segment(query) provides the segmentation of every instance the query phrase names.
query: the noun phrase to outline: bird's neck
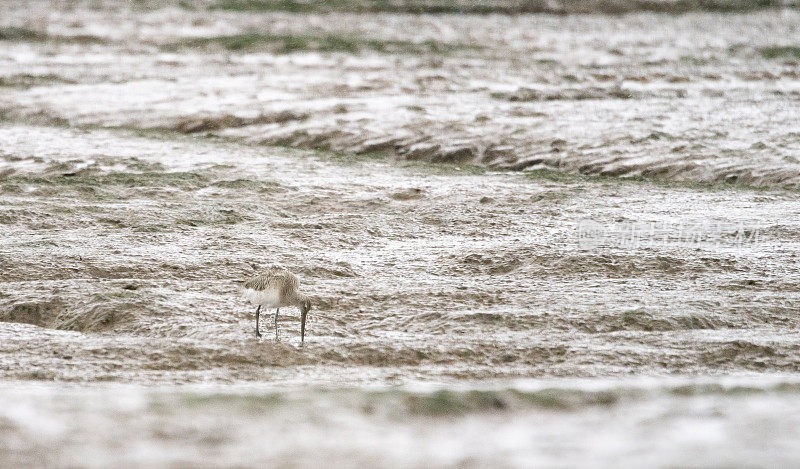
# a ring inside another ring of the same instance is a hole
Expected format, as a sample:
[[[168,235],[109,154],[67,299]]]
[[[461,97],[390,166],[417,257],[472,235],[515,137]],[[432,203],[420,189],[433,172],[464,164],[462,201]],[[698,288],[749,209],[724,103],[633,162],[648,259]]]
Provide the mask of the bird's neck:
[[[308,300],[307,296],[303,294],[298,292],[294,292],[288,299],[288,303],[293,306],[301,307],[304,302]]]

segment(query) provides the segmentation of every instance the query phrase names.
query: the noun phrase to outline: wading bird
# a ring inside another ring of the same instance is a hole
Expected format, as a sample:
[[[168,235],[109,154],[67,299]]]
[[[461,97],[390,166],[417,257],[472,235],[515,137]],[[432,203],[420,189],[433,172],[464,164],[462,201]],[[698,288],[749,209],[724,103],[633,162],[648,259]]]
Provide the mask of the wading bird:
[[[256,316],[256,327],[255,332],[257,337],[262,337],[259,328],[260,307],[270,308],[275,307],[275,327],[276,341],[278,337],[278,316],[280,307],[297,306],[301,312],[301,343],[303,343],[307,313],[311,308],[310,298],[298,291],[299,283],[296,277],[283,267],[271,267],[260,274],[247,280],[244,284],[244,297],[248,299],[252,305],[257,305]]]

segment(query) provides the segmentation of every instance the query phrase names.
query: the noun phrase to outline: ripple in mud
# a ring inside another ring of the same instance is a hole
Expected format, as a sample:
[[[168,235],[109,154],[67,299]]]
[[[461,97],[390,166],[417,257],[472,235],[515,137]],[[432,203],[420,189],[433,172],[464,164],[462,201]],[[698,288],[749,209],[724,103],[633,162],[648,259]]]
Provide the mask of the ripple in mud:
[[[57,316],[64,306],[60,300],[52,300],[48,301],[38,301],[12,303],[4,305],[0,312],[0,321],[22,323],[45,327],[51,318]]]
[[[358,275],[350,265],[343,262],[341,262],[336,264],[327,266],[321,266],[307,267],[299,269],[298,273],[304,276],[315,278],[325,278],[329,279],[342,278],[350,278],[355,277]]]
[[[540,254],[538,249],[531,247],[505,251],[489,251],[468,254],[464,257],[450,256],[451,259],[458,259],[458,270],[474,273],[503,274],[522,269],[535,275],[574,275],[581,276],[602,274],[608,277],[673,274],[678,272],[733,271],[737,268],[735,261],[730,259],[706,257],[692,258],[682,258],[671,256],[646,256],[623,253],[598,254],[591,252],[572,254]]]
[[[752,370],[775,369],[790,371],[799,371],[800,367],[795,358],[788,356],[786,348],[779,345],[764,345],[745,340],[734,340],[721,343],[710,344],[700,355],[700,361],[705,365],[720,369],[726,366],[734,365]]]
[[[417,199],[423,197],[424,191],[419,188],[411,188],[395,192],[390,196],[394,199],[403,201],[406,200]]]
[[[731,270],[735,268],[735,262],[729,259],[705,257],[690,259],[667,256],[646,257],[628,254],[594,254],[589,253],[581,255],[547,256],[536,256],[532,258],[532,263],[547,272],[555,274],[602,274],[613,277],[684,273],[688,271],[700,272],[707,271],[720,271]]]
[[[310,114],[285,110],[272,113],[264,113],[251,118],[237,116],[230,114],[226,114],[219,116],[190,116],[179,120],[168,128],[183,133],[194,133],[255,125],[284,123],[292,121],[300,121],[308,118]]]
[[[67,314],[62,313],[55,327],[56,329],[80,332],[102,332],[122,329],[126,329],[136,322],[136,315],[142,314],[142,305],[126,303],[105,303],[88,306]]]
[[[721,327],[729,327],[735,324],[731,321],[727,321],[708,315],[680,315],[661,317],[641,310],[624,311],[621,315],[605,316],[594,324],[587,324],[585,328],[594,332],[605,331],[630,330],[653,331],[667,331],[701,329],[715,329]]]
[[[136,322],[136,315],[141,313],[142,305],[120,302],[105,302],[81,306],[73,309],[59,299],[45,301],[13,303],[4,305],[0,312],[0,321],[23,323],[60,330],[80,332],[103,332],[118,329],[127,329]]]
[[[514,271],[522,265],[522,260],[513,254],[501,255],[485,255],[474,253],[463,257],[462,262],[463,265],[472,267],[476,271],[484,271],[490,274],[505,274]]]

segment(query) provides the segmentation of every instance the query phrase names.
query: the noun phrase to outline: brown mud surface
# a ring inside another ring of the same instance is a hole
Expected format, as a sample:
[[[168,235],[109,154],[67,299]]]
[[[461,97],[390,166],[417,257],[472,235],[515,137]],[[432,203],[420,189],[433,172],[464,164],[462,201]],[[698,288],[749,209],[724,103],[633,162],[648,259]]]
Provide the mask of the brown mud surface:
[[[221,9],[205,4],[190,8],[132,8],[125,2],[69,2],[46,8],[39,2],[13,2],[0,7],[1,70],[0,111],[8,118],[78,126],[93,125],[175,130],[195,134],[213,133],[258,143],[359,153],[383,153],[410,160],[468,163],[511,169],[551,168],[586,174],[792,187],[800,185],[800,168],[797,117],[800,112],[800,10],[770,8],[744,13],[695,12],[673,15],[639,12],[627,15],[418,15],[383,13],[264,11],[253,1]]]
[[[86,130],[7,125],[0,128],[6,172],[0,183],[3,245],[0,254],[0,344],[3,376],[21,379],[156,381],[264,380],[356,382],[505,377],[798,371],[798,229],[798,193],[782,190],[676,187],[652,183],[565,177],[555,173],[488,173],[476,168],[399,163],[164,134],[141,136],[132,131]],[[238,296],[239,281],[272,262],[296,271],[315,303],[305,347],[299,348],[298,313],[292,309],[281,311],[281,341],[253,338],[254,311]],[[730,230],[715,242],[683,238],[633,247],[611,238],[587,247],[578,236],[580,220],[624,226],[625,221],[715,223]],[[739,225],[757,228],[758,238],[737,245],[735,231]]]

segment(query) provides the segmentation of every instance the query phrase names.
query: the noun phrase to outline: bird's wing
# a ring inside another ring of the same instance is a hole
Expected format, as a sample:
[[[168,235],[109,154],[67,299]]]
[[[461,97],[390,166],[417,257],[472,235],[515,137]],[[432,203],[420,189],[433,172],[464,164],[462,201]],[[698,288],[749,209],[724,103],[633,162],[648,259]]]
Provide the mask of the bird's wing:
[[[281,267],[271,267],[262,273],[248,280],[244,284],[245,288],[262,291],[269,288],[273,288],[284,292],[288,292],[297,289],[299,283],[296,277],[289,271]]]
[[[268,281],[266,275],[257,275],[245,281],[244,286],[245,289],[250,289],[259,291],[265,289]]]

